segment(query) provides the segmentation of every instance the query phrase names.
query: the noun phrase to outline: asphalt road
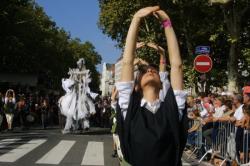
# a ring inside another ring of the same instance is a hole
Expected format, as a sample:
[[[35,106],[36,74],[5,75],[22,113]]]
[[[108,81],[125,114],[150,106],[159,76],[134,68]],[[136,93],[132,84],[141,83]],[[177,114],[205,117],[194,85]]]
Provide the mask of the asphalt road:
[[[110,134],[108,129],[96,128],[91,128],[88,132],[73,134],[67,134],[65,135],[61,134],[61,130],[57,128],[52,129],[45,129],[47,130],[36,129],[23,131],[19,130],[14,130],[14,132],[8,132],[0,133],[0,166],[60,166],[82,166],[80,165],[89,166],[119,166],[118,158],[112,158],[112,135]],[[187,166],[194,165],[183,161],[183,166]]]
[[[65,166],[96,165],[115,166],[119,165],[118,162],[118,158],[111,158],[112,150],[112,136],[108,134],[108,130],[102,129],[92,129],[86,133],[76,134],[72,134],[62,135],[60,129],[55,129],[41,130],[35,129],[37,130],[31,130],[15,132],[6,132],[0,134],[0,166],[41,166],[56,165]]]

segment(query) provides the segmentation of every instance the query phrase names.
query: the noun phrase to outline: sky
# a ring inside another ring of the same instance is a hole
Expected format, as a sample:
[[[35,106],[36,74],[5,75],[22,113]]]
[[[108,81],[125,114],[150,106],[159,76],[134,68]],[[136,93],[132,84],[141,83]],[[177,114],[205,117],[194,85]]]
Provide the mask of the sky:
[[[35,0],[39,5],[39,6],[43,7],[46,13],[52,20],[56,22],[57,26],[63,28],[65,31],[70,33],[72,38],[80,38],[82,42],[89,41],[95,46],[96,50],[102,57],[102,62],[111,63],[115,63],[118,58],[119,58],[121,54],[121,50],[115,47],[115,41],[113,41],[108,37],[102,33],[97,24],[99,15],[99,5],[98,0],[72,0],[74,1],[66,0]],[[101,71],[102,69],[102,65],[98,65],[96,70]]]

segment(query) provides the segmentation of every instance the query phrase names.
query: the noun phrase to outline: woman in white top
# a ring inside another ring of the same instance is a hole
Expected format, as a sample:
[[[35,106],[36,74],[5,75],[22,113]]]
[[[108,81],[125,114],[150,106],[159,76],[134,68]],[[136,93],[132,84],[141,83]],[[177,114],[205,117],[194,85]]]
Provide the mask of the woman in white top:
[[[8,126],[8,130],[12,130],[13,129],[12,126],[14,114],[16,101],[15,97],[15,93],[14,90],[10,89],[8,90],[7,91],[5,96],[5,100],[4,109],[6,118]]]
[[[169,16],[157,6],[142,8],[134,15],[127,35],[124,53],[123,56],[121,74],[121,80],[116,84],[119,94],[117,113],[117,121],[118,133],[121,143],[122,152],[127,164],[135,166],[176,166],[181,165],[181,157],[186,141],[186,129],[184,121],[186,114],[185,106],[186,94],[183,90],[183,83],[182,62],[177,41]],[[138,77],[138,82],[136,90],[134,90],[134,58],[138,33],[141,20],[145,17],[154,14],[159,18],[163,25],[168,47],[169,59],[171,69],[170,74],[171,86],[167,78],[166,65],[166,60],[161,60],[160,65],[160,74],[157,68],[150,66]]]

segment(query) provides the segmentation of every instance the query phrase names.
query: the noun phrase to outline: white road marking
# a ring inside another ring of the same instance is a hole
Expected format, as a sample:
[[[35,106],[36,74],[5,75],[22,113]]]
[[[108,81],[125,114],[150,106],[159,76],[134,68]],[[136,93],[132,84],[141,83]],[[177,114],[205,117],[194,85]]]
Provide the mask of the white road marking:
[[[64,140],[62,141],[61,141],[52,149],[47,153],[40,159],[35,163],[42,164],[59,164],[64,157],[75,143],[77,141],[72,141]]]
[[[94,166],[100,165],[104,165],[104,153],[103,142],[88,142],[88,144],[82,161],[81,165],[96,165]]]
[[[32,140],[12,150],[7,153],[2,155],[1,157],[0,155],[0,162],[14,162],[31,151],[42,144],[47,140],[43,139],[39,139],[37,140]]]

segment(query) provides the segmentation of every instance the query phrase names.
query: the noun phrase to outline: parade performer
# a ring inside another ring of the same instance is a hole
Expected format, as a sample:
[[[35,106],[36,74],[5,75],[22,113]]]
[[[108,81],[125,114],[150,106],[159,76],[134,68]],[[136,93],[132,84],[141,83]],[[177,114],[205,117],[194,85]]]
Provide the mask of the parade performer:
[[[181,156],[186,143],[187,133],[187,122],[185,105],[186,99],[186,92],[183,91],[183,82],[182,63],[176,38],[169,16],[157,6],[142,8],[134,15],[127,35],[123,57],[120,82],[116,83],[116,87],[118,91],[117,120],[117,128],[124,160],[122,164],[136,166],[177,166],[181,165]],[[154,14],[161,20],[167,40],[169,59],[171,69],[170,74],[170,84],[167,78],[166,67],[166,60],[160,60],[160,74],[156,67],[149,65],[145,71],[141,71],[137,77],[137,81],[134,83],[134,59],[136,44],[140,22],[145,17]]]
[[[81,124],[82,129],[87,129],[91,126],[89,126],[89,121],[88,119],[91,114],[95,114],[95,107],[93,102],[90,98],[94,99],[96,98],[98,94],[91,92],[89,87],[89,83],[91,82],[89,70],[88,71],[85,67],[85,62],[83,58],[82,58],[78,60],[77,64],[78,68],[74,69],[69,69],[68,75],[69,73],[70,77],[67,79],[62,79],[62,86],[66,93],[66,94],[59,99],[58,103],[62,114],[66,116],[66,120],[65,129],[64,127],[63,133],[69,133],[71,128],[73,127],[73,130],[78,130],[80,122]],[[75,121],[75,124],[72,123]]]

